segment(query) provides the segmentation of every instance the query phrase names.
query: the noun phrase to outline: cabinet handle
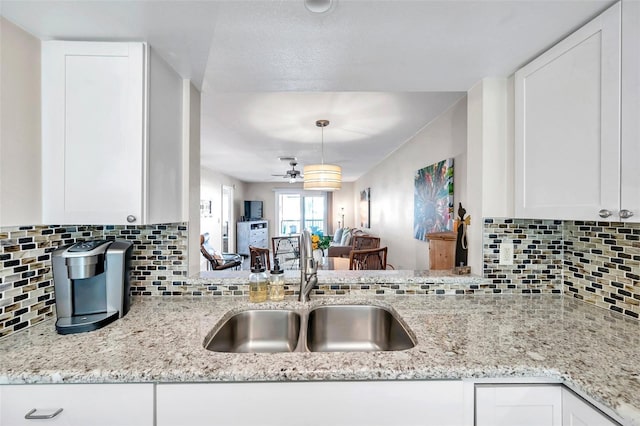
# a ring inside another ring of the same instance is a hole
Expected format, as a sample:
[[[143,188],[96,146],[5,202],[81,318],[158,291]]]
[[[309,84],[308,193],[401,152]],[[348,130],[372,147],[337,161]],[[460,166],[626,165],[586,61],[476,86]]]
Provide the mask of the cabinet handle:
[[[59,408],[58,410],[51,414],[37,415],[33,414],[38,410],[34,408],[25,415],[25,419],[29,419],[29,420],[33,419],[40,420],[47,419],[51,419],[55,417],[60,414],[63,410],[63,408]]]
[[[633,212],[629,210],[623,209],[624,210],[620,210],[619,214],[620,218],[625,219],[627,219],[633,216],[634,214]]]
[[[134,215],[128,215],[126,219],[128,221],[126,222],[132,223],[136,222],[137,219],[136,218]]]
[[[612,215],[611,211],[610,211],[606,209],[601,209],[599,212],[599,216],[603,218],[606,218]]]

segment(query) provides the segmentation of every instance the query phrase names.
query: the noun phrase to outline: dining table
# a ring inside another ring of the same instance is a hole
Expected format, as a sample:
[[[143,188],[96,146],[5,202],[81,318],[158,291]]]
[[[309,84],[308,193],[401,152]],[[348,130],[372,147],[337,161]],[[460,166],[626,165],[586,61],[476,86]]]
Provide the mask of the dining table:
[[[349,258],[343,257],[324,257],[322,261],[319,262],[318,269],[325,270],[349,270]]]

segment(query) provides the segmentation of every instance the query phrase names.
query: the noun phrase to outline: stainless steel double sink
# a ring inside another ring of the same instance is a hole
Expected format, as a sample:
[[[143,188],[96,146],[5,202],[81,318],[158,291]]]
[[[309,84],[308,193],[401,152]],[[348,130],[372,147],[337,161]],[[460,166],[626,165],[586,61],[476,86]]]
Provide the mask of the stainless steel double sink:
[[[371,305],[324,305],[302,312],[291,309],[253,309],[236,313],[220,326],[213,329],[205,340],[204,347],[209,350],[217,352],[249,353],[300,352],[350,352],[395,351],[409,349],[415,346],[415,342],[397,315],[390,310],[383,307]]]

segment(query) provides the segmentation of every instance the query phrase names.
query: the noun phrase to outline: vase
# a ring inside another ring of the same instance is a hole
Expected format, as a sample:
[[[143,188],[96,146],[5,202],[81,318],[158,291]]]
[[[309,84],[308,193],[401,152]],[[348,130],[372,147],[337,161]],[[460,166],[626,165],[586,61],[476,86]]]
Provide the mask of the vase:
[[[320,265],[324,265],[325,262],[324,251],[323,249],[316,249],[314,250],[313,251],[313,257],[317,264]]]

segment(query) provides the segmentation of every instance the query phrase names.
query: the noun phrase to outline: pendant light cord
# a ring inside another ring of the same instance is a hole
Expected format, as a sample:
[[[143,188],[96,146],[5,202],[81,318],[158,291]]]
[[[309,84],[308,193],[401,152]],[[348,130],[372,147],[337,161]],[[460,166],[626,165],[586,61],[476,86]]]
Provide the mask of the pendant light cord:
[[[321,164],[324,165],[324,128],[330,124],[329,120],[324,119],[322,120],[317,120],[316,122],[316,126],[321,128]]]
[[[321,164],[324,165],[324,126],[322,126],[321,129]]]

